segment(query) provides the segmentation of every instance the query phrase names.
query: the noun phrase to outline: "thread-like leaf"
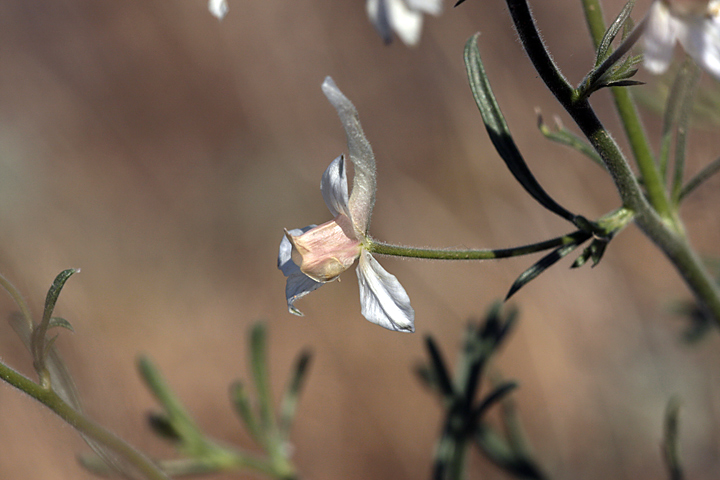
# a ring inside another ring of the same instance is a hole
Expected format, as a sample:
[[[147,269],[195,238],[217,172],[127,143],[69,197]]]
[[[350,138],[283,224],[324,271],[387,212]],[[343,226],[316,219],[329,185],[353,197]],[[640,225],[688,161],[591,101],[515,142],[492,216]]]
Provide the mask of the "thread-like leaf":
[[[58,317],[51,317],[48,325],[48,329],[52,328],[59,327],[66,329],[74,333],[74,329],[70,322],[64,318]]]
[[[56,276],[47,294],[42,318],[40,324],[33,329],[31,337],[31,349],[36,369],[42,379],[46,374],[45,369],[45,358],[49,350],[46,346],[46,336],[55,306],[63,287],[68,279],[75,273],[79,272],[79,269],[67,269]]]
[[[680,403],[679,398],[673,397],[668,403],[665,413],[663,449],[663,454],[669,473],[671,480],[682,480],[684,477],[681,465],[678,451],[679,425],[679,415]]]
[[[206,445],[203,433],[166,382],[159,371],[147,356],[139,356],[137,363],[138,369],[144,381],[157,400],[162,406],[172,427],[176,432],[182,443],[182,449],[191,455],[198,455],[204,452]]]
[[[454,390],[448,369],[442,355],[437,346],[434,340],[430,335],[425,338],[426,347],[428,351],[430,359],[430,373],[440,392],[444,397],[451,398],[454,394]]]
[[[259,445],[266,446],[266,441],[260,428],[258,419],[252,408],[249,396],[247,390],[241,381],[235,381],[230,387],[230,394],[231,400],[236,412],[239,416],[248,432],[251,436]]]
[[[464,52],[464,56],[468,78],[473,95],[484,121],[489,136],[498,153],[516,179],[534,199],[549,210],[572,223],[576,216],[561,206],[547,194],[534,177],[518,149],[511,135],[504,117],[495,98],[483,66],[477,44],[479,34],[475,34],[467,41]]]
[[[259,322],[252,326],[250,337],[250,353],[251,369],[258,397],[259,409],[259,416],[261,427],[266,433],[274,429],[275,425],[275,418],[273,414],[273,407],[272,396],[269,383],[269,374],[267,362],[267,335],[265,323]]]
[[[556,120],[556,130],[552,130],[544,121],[540,111],[537,114],[537,124],[538,128],[543,135],[550,140],[569,147],[581,153],[605,170],[608,170],[602,159],[595,149],[591,145],[569,130],[561,123],[559,119]]]
[[[488,409],[492,406],[505,398],[510,393],[518,387],[517,382],[509,381],[497,386],[491,393],[486,396],[478,406],[474,408],[471,418],[473,424],[477,423]]]
[[[566,256],[590,237],[589,233],[585,238],[569,244],[561,246],[542,258],[521,274],[512,285],[505,299],[506,301],[519,290],[542,273],[547,269]]]
[[[611,44],[625,24],[635,4],[635,0],[628,1],[619,14],[607,30],[598,47],[595,66],[599,66],[607,57],[611,51]]]
[[[312,356],[309,351],[303,351],[297,358],[289,383],[280,402],[279,428],[280,432],[286,437],[288,436],[294,420],[299,396],[302,390]]]

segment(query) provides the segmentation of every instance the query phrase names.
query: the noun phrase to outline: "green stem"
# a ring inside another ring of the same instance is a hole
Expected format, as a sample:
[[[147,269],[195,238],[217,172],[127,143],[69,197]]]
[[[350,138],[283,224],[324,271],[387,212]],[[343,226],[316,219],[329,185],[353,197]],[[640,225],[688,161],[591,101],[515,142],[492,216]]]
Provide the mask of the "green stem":
[[[167,476],[151,461],[114,434],[86,417],[68,405],[51,389],[47,389],[29,379],[0,361],[0,378],[13,386],[26,393],[46,406],[82,434],[110,449],[124,459],[146,478],[152,480],[168,480]]]
[[[640,171],[649,200],[656,212],[665,220],[674,224],[676,219],[667,196],[663,182],[637,109],[626,87],[611,87],[616,107],[632,150],[637,165]],[[606,28],[601,7],[599,0],[582,0],[585,15],[596,49],[601,41]]]
[[[663,252],[675,266],[700,303],[720,327],[720,288],[704,267],[700,259],[690,246],[675,222],[670,226],[647,201],[627,161],[618,146],[603,126],[586,100],[574,102],[568,100],[564,79],[560,73],[549,71],[548,65],[554,65],[540,37],[526,0],[507,0],[508,7],[525,50],[543,80],[589,140],[601,156],[610,173],[622,199],[624,207],[634,212],[637,225]],[[591,0],[583,0],[586,5],[597,6],[590,9],[593,15],[601,15],[598,3]],[[645,181],[652,183],[652,179],[645,177]]]
[[[222,472],[245,470],[250,470],[272,478],[278,478],[277,472],[264,460],[241,454],[233,451],[223,450],[222,455],[210,458],[188,458],[159,461],[162,468],[170,477],[185,476],[191,476],[214,474]],[[281,478],[292,479],[294,476],[279,477]]]
[[[488,249],[450,250],[412,247],[389,244],[369,239],[366,248],[370,252],[384,255],[414,258],[448,260],[487,260],[527,255],[559,247],[566,244],[579,243],[588,239],[591,235],[585,232],[578,231],[573,233],[538,243],[506,249]]]
[[[467,453],[469,445],[469,438],[463,437],[455,440],[455,449],[451,458],[449,466],[449,473],[446,480],[462,480],[466,478],[465,472]]]
[[[33,328],[33,323],[31,314],[28,306],[23,297],[10,281],[5,278],[1,273],[0,276],[0,286],[6,290],[16,304],[20,310],[23,318],[27,324],[31,332]]]
[[[700,76],[701,71],[699,66],[695,62],[690,60],[685,62],[683,69],[679,75],[682,80],[683,87],[679,116],[677,120],[676,145],[674,163],[674,173],[671,191],[671,195],[674,205],[678,205],[684,179],[685,167],[685,159],[687,151],[687,139],[694,96]]]
[[[683,187],[678,196],[678,202],[680,202],[689,194],[716,173],[720,171],[720,157],[719,157],[705,167],[697,174]]]

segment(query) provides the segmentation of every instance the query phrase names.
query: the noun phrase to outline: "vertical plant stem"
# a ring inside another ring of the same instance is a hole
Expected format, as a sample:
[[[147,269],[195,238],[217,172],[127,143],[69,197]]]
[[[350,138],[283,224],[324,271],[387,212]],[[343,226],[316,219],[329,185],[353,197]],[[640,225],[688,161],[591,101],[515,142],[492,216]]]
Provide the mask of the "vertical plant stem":
[[[508,7],[524,48],[542,79],[567,111],[601,156],[611,175],[625,207],[635,213],[637,225],[663,252],[675,266],[702,306],[720,327],[720,288],[704,267],[700,259],[677,228],[672,227],[654,210],[645,197],[627,161],[618,146],[603,126],[587,100],[569,101],[562,74],[550,70],[554,65],[541,39],[526,0],[507,0]]]
[[[662,218],[674,224],[677,220],[670,205],[658,167],[651,150],[648,139],[636,107],[627,87],[611,87],[612,93],[616,107],[646,189],[650,203]],[[597,48],[602,39],[606,29],[601,6],[599,0],[582,0],[585,15],[595,48]]]
[[[700,68],[693,60],[686,61],[680,74],[683,79],[683,92],[677,124],[676,143],[674,163],[674,173],[671,191],[671,197],[674,205],[678,204],[684,180],[685,166],[685,160],[687,148],[687,137],[690,124],[690,120],[694,97],[701,71]]]
[[[447,480],[462,480],[466,478],[465,471],[468,447],[469,447],[469,440],[465,435],[460,438],[456,439],[455,447],[449,467],[449,471],[447,476]]]

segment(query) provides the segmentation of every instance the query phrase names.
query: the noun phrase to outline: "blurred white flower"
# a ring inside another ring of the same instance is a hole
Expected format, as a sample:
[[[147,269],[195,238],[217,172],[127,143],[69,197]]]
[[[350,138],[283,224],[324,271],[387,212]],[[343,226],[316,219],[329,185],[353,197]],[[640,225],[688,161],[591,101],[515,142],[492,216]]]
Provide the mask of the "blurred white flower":
[[[221,20],[226,15],[228,11],[228,7],[227,0],[208,0],[208,8],[211,14],[217,18]]]
[[[376,186],[375,162],[372,150],[363,133],[355,107],[342,93],[328,76],[322,86],[323,91],[337,111],[346,132],[350,160],[354,163],[353,188],[349,196],[344,155],[340,156],[333,161],[323,174],[321,182],[321,193],[334,219],[321,225],[286,231],[279,248],[278,266],[287,277],[286,296],[289,311],[297,315],[303,315],[294,305],[295,301],[318,288],[324,283],[332,281],[358,261],[356,270],[360,291],[361,312],[367,320],[391,330],[414,332],[414,313],[408,295],[395,277],[384,270],[365,247],[368,241],[368,230],[375,198]]]
[[[366,7],[367,13],[371,22],[386,43],[390,43],[392,39],[392,31],[396,33],[406,45],[415,45],[419,42],[423,19],[423,13],[438,16],[442,10],[442,0],[367,0]]]
[[[680,43],[689,55],[703,68],[720,80],[720,0],[656,0],[651,6],[648,16],[646,29],[644,33],[644,66],[653,73],[662,73],[667,69],[671,61],[676,42]]]

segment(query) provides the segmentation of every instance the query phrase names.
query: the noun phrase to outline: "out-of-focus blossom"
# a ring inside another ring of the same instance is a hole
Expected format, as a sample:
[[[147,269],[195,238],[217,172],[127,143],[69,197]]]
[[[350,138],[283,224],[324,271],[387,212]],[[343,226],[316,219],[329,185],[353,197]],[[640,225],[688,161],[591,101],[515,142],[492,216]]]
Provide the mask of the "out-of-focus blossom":
[[[424,13],[438,16],[442,10],[442,0],[367,0],[366,9],[370,20],[385,42],[389,44],[392,40],[392,32],[396,33],[406,45],[415,45],[419,42]]]
[[[228,7],[227,0],[208,0],[208,8],[211,14],[221,20],[226,15],[228,11]]]
[[[346,132],[350,160],[354,165],[353,187],[349,196],[344,155],[338,156],[322,174],[321,191],[324,200],[334,218],[325,224],[286,231],[279,248],[278,266],[287,277],[286,296],[289,311],[297,315],[303,315],[294,305],[296,301],[326,283],[334,280],[358,260],[356,271],[360,290],[361,311],[367,320],[391,330],[414,332],[414,314],[408,295],[395,277],[384,270],[366,248],[369,241],[368,232],[376,191],[375,159],[372,150],[363,133],[355,107],[342,93],[328,76],[322,86],[323,91],[337,111]]]
[[[656,0],[652,5],[648,14],[646,29],[644,33],[644,66],[653,73],[662,73],[667,69],[671,61],[675,45],[678,41],[690,56],[703,68],[720,80],[720,0]]]

